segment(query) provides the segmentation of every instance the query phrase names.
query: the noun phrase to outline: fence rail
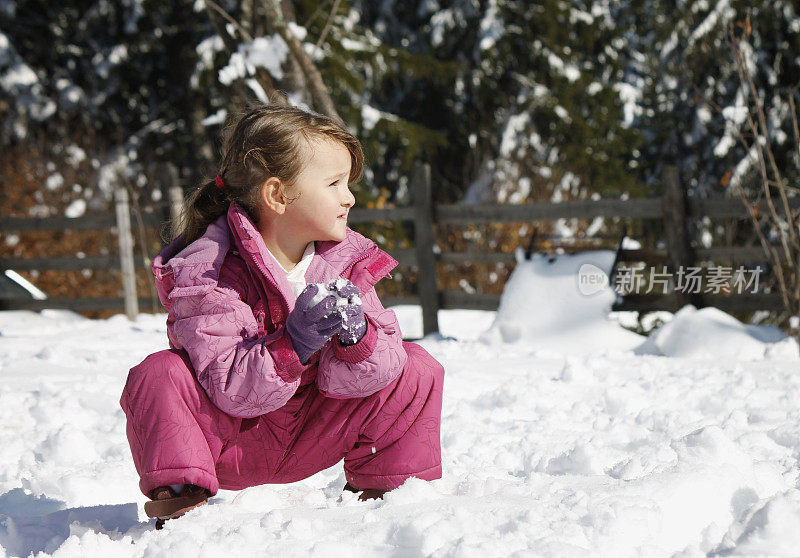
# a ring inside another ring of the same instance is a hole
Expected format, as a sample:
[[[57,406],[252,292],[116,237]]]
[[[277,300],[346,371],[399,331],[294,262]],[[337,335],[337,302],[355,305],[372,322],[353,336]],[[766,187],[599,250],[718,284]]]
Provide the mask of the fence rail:
[[[37,258],[0,258],[0,269],[12,269],[16,271],[78,271],[86,269],[93,270],[111,269],[118,270],[122,268],[119,256],[105,255],[107,256],[65,257]],[[134,257],[134,266],[140,269],[146,267],[145,256]]]
[[[573,200],[556,203],[546,202],[523,204],[479,204],[475,205],[453,204],[434,204],[435,224],[448,224],[459,225],[541,221],[550,221],[565,218],[621,217],[639,219],[650,219],[663,217],[665,207],[664,198],[638,198],[623,200],[608,199],[586,200]],[[734,218],[744,218],[749,217],[741,201],[734,199],[690,199],[688,203],[688,217],[708,216],[713,219]],[[350,213],[352,222],[415,220],[414,208],[396,208],[392,209],[353,209]],[[800,197],[790,199],[790,208],[795,209],[800,208]]]
[[[661,198],[574,200],[558,203],[536,203],[516,205],[483,205],[433,204],[430,171],[428,165],[416,165],[412,176],[413,205],[399,208],[353,209],[349,215],[350,224],[401,221],[413,222],[415,234],[415,248],[388,250],[401,266],[418,268],[417,295],[384,297],[384,305],[419,304],[423,307],[423,333],[427,334],[438,330],[437,313],[439,309],[470,309],[493,310],[498,308],[500,295],[440,290],[437,277],[437,264],[516,263],[513,253],[465,251],[440,251],[435,241],[435,226],[550,221],[566,218],[591,218],[664,219],[667,236],[665,249],[618,249],[617,261],[663,264],[671,268],[705,261],[718,262],[766,262],[768,258],[760,246],[691,247],[686,220],[709,216],[712,220],[749,218],[744,205],[737,199],[686,199],[675,172],[668,167],[663,178],[664,194]],[[133,255],[131,242],[122,242],[120,256],[92,256],[80,258],[0,258],[0,269],[41,270],[123,269],[127,284],[125,298],[53,298],[41,301],[0,299],[0,309],[70,308],[76,310],[126,310],[130,316],[136,305],[148,307],[151,299],[137,297],[132,281],[133,269],[146,267],[147,257]],[[130,234],[130,214],[123,196],[117,195],[117,214],[95,215],[75,219],[63,217],[37,219],[25,218],[4,218],[0,223],[0,232],[113,229],[120,235]],[[726,311],[779,310],[782,306],[778,294],[749,293],[732,295],[700,294],[692,297],[692,303],[717,307]],[[628,295],[613,307],[617,310],[674,310],[687,302],[686,297],[674,292],[661,295]],[[169,190],[169,211],[141,214],[144,226],[163,226],[168,213],[174,217],[182,200],[181,191],[177,188]],[[800,209],[800,196],[790,199],[791,209]]]
[[[100,230],[116,228],[118,224],[116,214],[107,214],[89,215],[77,218],[63,217],[28,218],[18,217],[4,217],[0,222],[0,232],[60,231],[69,230]],[[142,213],[142,219],[145,226],[161,226],[165,221],[163,215],[152,213]]]
[[[31,310],[38,311],[46,309],[66,309],[78,311],[126,310],[126,299],[122,297],[90,297],[76,298],[54,297],[41,300],[17,299],[0,299],[0,310]],[[138,307],[143,308],[149,308],[153,302],[151,298],[141,297],[137,299]]]

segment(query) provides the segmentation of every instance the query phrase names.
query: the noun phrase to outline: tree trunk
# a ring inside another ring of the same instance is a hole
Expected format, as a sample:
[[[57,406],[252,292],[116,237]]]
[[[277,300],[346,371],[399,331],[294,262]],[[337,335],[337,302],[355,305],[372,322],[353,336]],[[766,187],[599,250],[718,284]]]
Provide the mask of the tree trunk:
[[[336,109],[319,71],[311,58],[305,50],[302,43],[289,28],[281,5],[281,0],[264,0],[264,6],[267,17],[277,33],[282,37],[287,44],[292,55],[299,65],[307,81],[315,109],[341,123],[343,122]]]

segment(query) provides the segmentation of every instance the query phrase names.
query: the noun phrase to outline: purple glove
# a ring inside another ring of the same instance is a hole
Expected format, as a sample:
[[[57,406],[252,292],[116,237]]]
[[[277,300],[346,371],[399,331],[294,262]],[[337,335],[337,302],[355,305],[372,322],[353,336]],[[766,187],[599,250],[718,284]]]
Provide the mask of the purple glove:
[[[286,327],[289,336],[302,364],[307,364],[313,354],[317,351],[335,334],[342,329],[342,316],[336,311],[337,295],[333,292],[326,294],[320,291],[319,285],[313,283],[306,286],[297,299],[294,309],[287,318]]]
[[[360,290],[353,283],[343,277],[329,283],[329,288],[334,290],[338,298],[337,304],[341,318],[342,329],[338,332],[341,344],[346,346],[350,345],[354,345],[363,337],[366,332],[367,328],[360,295]]]

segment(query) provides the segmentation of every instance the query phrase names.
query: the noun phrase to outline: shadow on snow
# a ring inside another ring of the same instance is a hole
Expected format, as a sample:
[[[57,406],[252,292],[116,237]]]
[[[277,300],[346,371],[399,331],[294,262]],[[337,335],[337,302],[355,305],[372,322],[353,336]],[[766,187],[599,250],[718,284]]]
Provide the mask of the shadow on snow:
[[[52,553],[72,534],[79,535],[90,530],[108,535],[111,539],[119,539],[131,529],[139,525],[137,505],[133,503],[82,507],[63,509],[64,502],[41,496],[26,494],[22,488],[16,488],[0,496],[0,544],[8,555],[26,556],[40,552]],[[145,528],[147,523],[140,523]]]

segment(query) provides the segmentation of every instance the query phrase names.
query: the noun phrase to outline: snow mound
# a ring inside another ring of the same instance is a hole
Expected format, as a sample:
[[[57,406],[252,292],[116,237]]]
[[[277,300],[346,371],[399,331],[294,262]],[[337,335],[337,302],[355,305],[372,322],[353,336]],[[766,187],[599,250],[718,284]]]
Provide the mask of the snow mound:
[[[789,557],[797,555],[797,550],[800,545],[800,490],[790,489],[759,502],[746,514],[743,521],[733,525],[727,533],[717,551],[720,555],[741,556],[782,556]]]
[[[695,359],[776,360],[800,360],[797,341],[787,336],[775,327],[744,324],[724,311],[711,307],[698,309],[690,305],[684,307],[646,338],[630,331],[608,317],[617,295],[608,280],[615,254],[611,250],[592,251],[567,255],[534,254],[529,261],[517,249],[517,265],[505,285],[494,321],[477,339],[488,345],[500,343],[522,345],[540,353],[563,354],[611,354],[632,351],[636,353]]]
[[[721,310],[711,307],[698,309],[691,305],[687,305],[677,312],[672,319],[651,334],[647,346],[654,348],[658,354],[675,357],[710,359],[728,358],[739,360],[784,359],[791,360],[798,360],[798,348],[795,340],[786,336],[775,327],[747,325]]]
[[[572,353],[586,353],[628,351],[638,346],[644,341],[643,337],[623,328],[607,318],[617,295],[607,282],[615,255],[611,250],[590,251],[577,254],[553,255],[533,254],[530,260],[525,260],[518,248],[516,267],[506,282],[494,323],[479,339],[486,343],[523,343],[533,348]],[[596,278],[596,282],[588,290],[580,282],[588,277]]]

